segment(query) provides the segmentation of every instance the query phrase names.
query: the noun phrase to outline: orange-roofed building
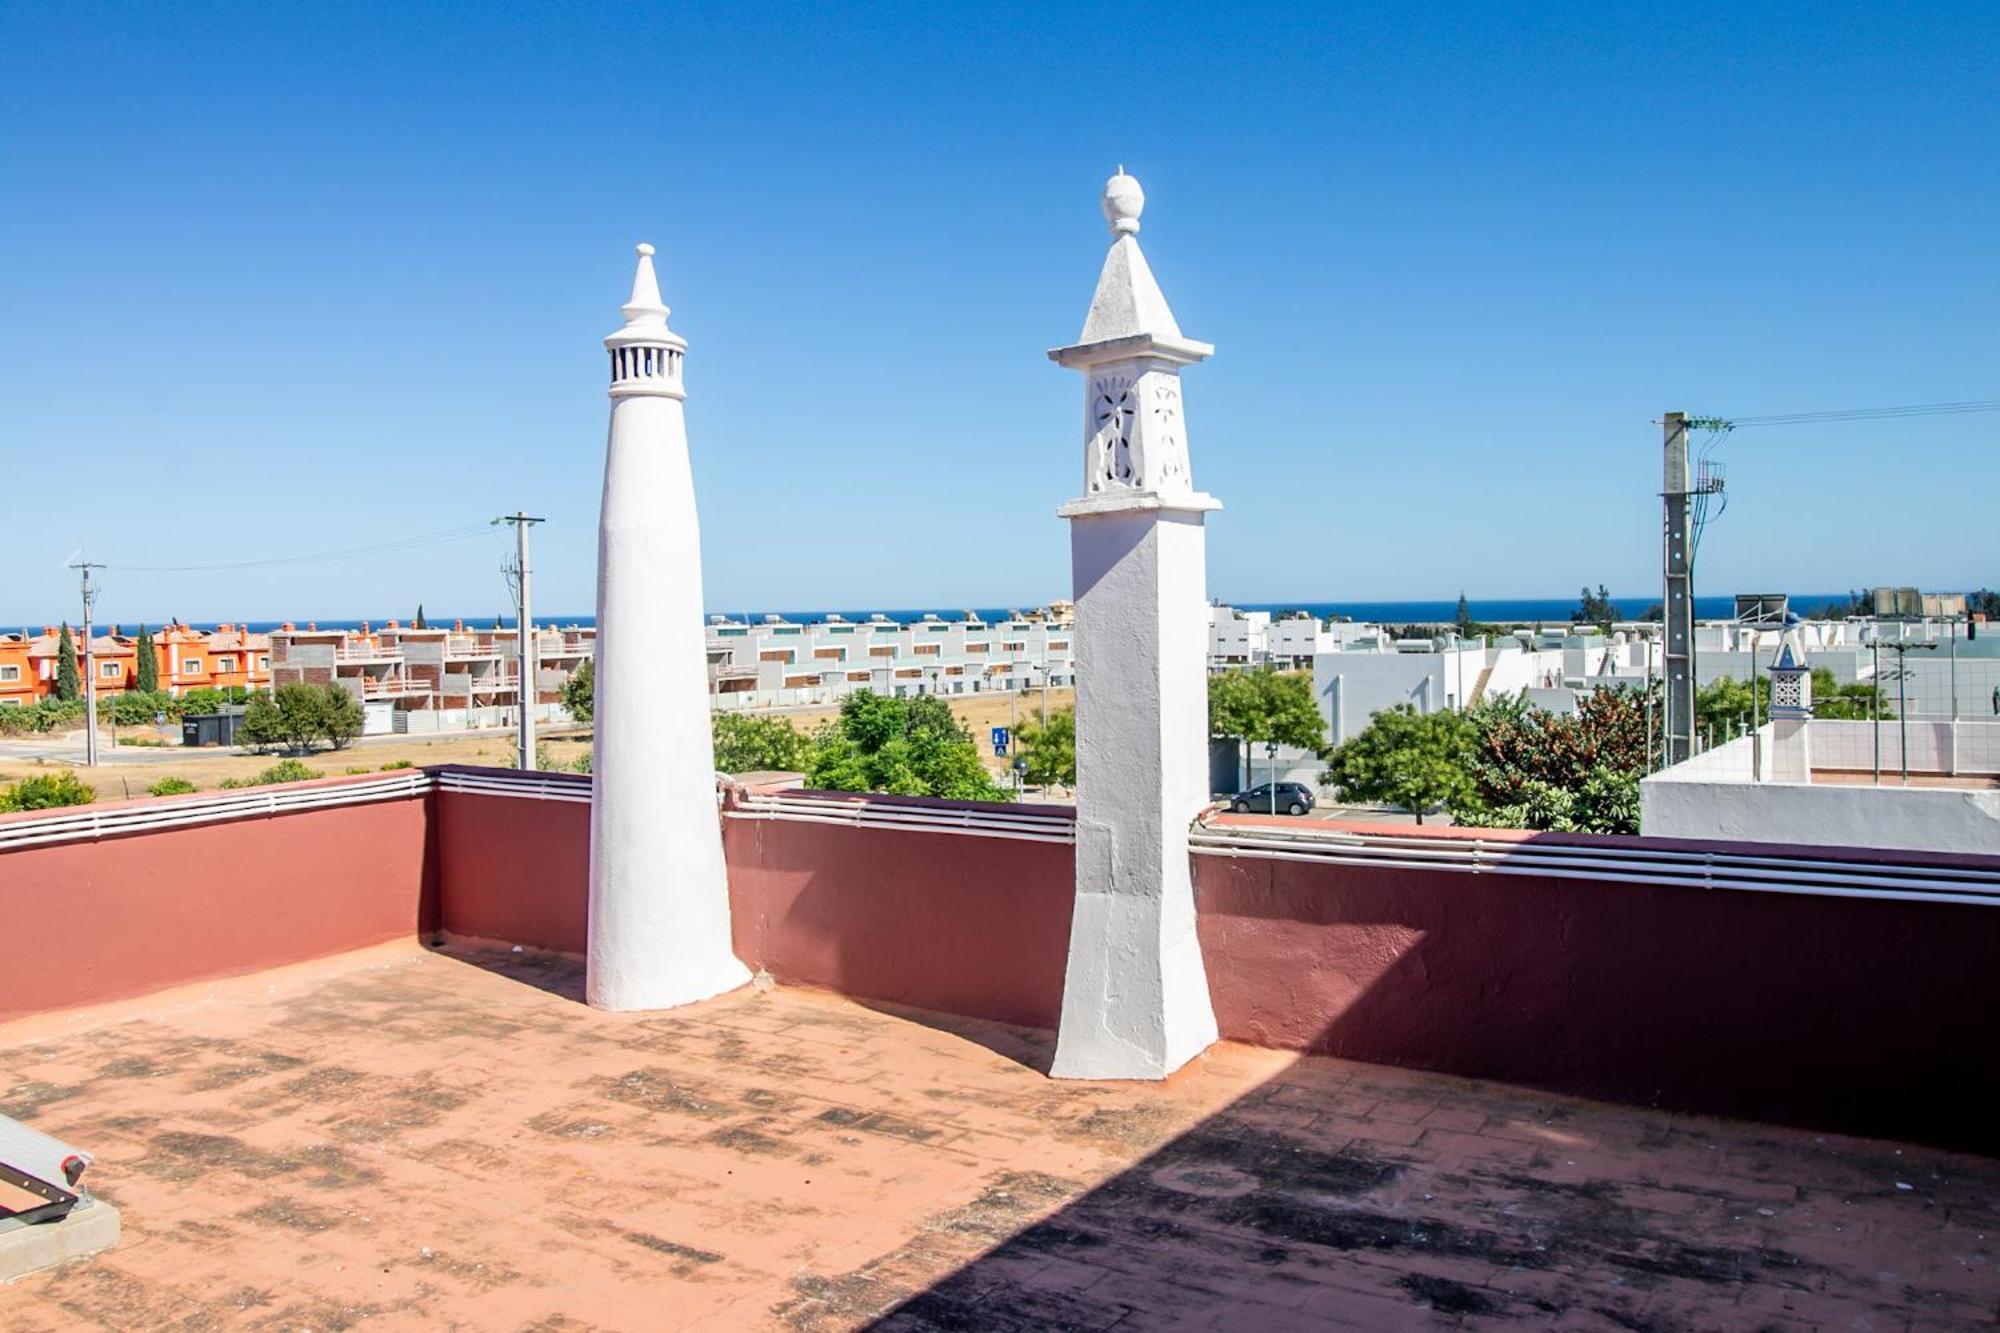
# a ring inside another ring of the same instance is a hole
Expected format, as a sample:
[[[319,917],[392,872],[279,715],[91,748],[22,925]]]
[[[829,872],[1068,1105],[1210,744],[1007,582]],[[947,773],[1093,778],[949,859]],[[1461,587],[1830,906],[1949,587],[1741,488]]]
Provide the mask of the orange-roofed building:
[[[242,625],[223,623],[204,637],[206,659],[202,664],[212,688],[257,690],[270,687],[270,643],[268,635],[250,632]]]
[[[0,707],[21,707],[33,704],[39,697],[34,663],[31,654],[32,640],[23,634],[0,634]]]

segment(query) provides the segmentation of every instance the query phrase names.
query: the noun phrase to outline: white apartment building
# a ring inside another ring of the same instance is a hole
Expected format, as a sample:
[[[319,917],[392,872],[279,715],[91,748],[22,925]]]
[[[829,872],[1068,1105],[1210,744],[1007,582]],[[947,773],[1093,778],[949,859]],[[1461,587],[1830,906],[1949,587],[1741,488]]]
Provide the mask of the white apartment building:
[[[952,696],[1072,686],[1075,668],[1073,622],[1057,608],[1056,613],[997,621],[947,620],[934,616],[903,624],[879,615],[862,622],[835,618],[800,624],[772,616],[753,624],[712,617],[706,631],[712,706],[730,710],[831,703],[860,689],[895,697],[934,694]]]

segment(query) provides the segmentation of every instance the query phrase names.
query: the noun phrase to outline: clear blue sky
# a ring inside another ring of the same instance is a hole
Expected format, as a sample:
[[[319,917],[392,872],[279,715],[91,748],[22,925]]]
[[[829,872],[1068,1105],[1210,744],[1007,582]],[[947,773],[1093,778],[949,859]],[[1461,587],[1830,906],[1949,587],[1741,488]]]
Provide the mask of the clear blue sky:
[[[1241,601],[1569,595],[1584,581],[1640,596],[1657,587],[1660,411],[1737,415],[2000,396],[2000,9],[1962,6],[1453,7],[1038,6],[584,7],[8,5],[0,27],[0,486],[9,501],[0,624],[75,614],[65,557],[81,543],[109,564],[204,564],[322,550],[450,528],[524,506],[549,518],[536,535],[541,609],[589,610],[606,404],[600,338],[615,326],[636,240],[656,242],[675,325],[690,339],[689,407],[712,607],[1035,604],[1068,589],[1067,532],[1051,511],[1080,484],[1079,384],[1042,354],[1076,335],[1106,243],[1096,193],[1121,160],[1149,192],[1143,242],[1184,329],[1219,349],[1187,377],[1195,480],[1227,505],[1210,523],[1210,592]],[[1739,433],[1725,448],[1735,498],[1703,549],[1702,590],[1994,583],[1998,415]],[[499,612],[500,537],[389,558],[212,575],[109,571],[100,614],[111,620]]]

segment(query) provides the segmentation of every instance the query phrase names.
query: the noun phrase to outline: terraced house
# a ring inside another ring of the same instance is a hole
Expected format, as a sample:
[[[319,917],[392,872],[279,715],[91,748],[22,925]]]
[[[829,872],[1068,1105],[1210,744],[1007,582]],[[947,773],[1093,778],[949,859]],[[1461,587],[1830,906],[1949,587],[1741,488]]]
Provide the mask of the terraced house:
[[[947,619],[933,614],[905,624],[879,614],[866,621],[829,620],[800,624],[773,616],[755,624],[712,618],[705,637],[714,706],[733,709],[830,702],[859,689],[897,697],[933,694],[950,696],[1071,686],[1075,670],[1074,627],[1063,606],[1036,613],[988,623],[969,613],[962,619]]]

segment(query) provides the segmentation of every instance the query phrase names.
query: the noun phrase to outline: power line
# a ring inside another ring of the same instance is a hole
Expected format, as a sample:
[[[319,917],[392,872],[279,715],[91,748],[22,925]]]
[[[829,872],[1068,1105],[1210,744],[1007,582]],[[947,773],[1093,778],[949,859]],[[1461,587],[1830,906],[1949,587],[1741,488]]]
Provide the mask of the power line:
[[[1749,426],[1765,426],[1886,420],[1914,417],[1959,415],[2000,412],[2000,399],[1925,404],[1707,419],[1718,423],[1723,431]]]
[[[490,533],[490,523],[482,523],[433,533],[413,535],[378,543],[323,552],[223,563],[176,566],[150,566],[119,563],[105,567],[128,572],[168,573],[205,572],[291,566],[344,560],[417,549],[467,540]]]

